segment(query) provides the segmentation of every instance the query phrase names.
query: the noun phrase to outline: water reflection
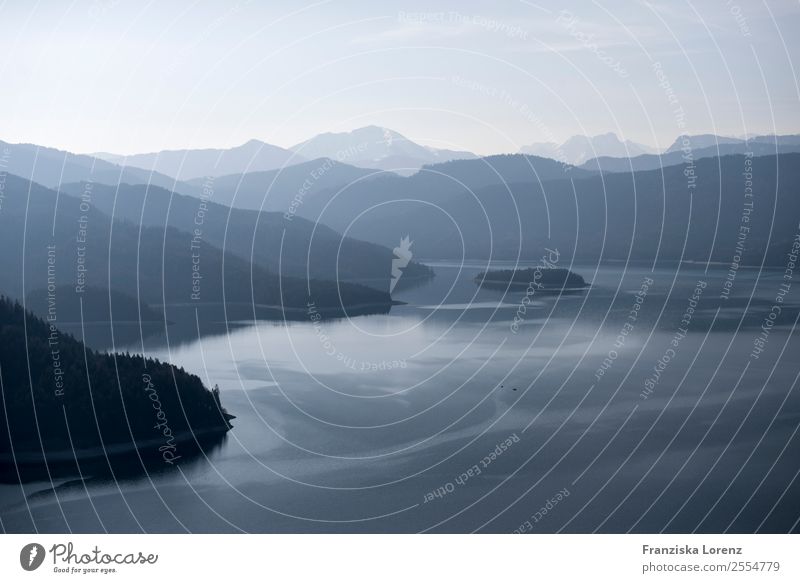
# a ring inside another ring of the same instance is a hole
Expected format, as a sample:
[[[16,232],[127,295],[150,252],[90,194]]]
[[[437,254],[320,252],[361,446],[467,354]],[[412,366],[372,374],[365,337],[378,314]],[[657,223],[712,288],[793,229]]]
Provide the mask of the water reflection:
[[[190,439],[180,442],[180,460],[172,464],[167,464],[156,447],[142,447],[138,450],[104,455],[100,453],[95,457],[87,459],[50,461],[46,464],[0,464],[0,483],[11,484],[39,482],[54,480],[59,481],[58,485],[40,490],[37,494],[42,495],[54,492],[56,488],[69,488],[79,484],[89,486],[96,484],[104,484],[110,481],[128,481],[140,479],[145,476],[156,477],[175,472],[179,466],[185,473],[202,463],[222,448],[228,438],[227,434],[216,433],[212,435],[197,435]]]

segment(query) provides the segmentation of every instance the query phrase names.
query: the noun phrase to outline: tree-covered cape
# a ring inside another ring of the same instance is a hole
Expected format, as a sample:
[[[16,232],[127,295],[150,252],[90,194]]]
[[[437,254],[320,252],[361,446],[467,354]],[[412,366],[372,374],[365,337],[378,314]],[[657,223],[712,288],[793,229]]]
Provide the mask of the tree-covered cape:
[[[73,337],[61,333],[56,327],[24,310],[19,304],[0,296],[0,380],[3,384],[0,402],[0,458],[11,460],[45,452],[47,456],[100,449],[100,456],[110,451],[145,447],[156,452],[172,451],[173,457],[181,440],[191,441],[195,436],[226,432],[230,429],[229,416],[221,405],[218,390],[208,390],[198,377],[172,365],[138,356],[94,352]]]

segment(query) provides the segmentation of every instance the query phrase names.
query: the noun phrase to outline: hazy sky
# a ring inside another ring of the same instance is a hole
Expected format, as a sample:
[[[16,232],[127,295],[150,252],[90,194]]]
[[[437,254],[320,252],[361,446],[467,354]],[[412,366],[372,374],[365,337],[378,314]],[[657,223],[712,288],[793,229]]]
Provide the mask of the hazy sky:
[[[612,131],[625,138],[664,148],[682,131],[728,134],[800,132],[799,50],[800,8],[796,1],[759,3],[747,1],[569,2],[553,10],[542,4],[516,0],[485,2],[455,1],[185,2],[67,1],[7,2],[0,4],[0,140],[30,142],[82,152],[107,151],[126,153],[185,147],[231,146],[256,138],[287,147],[323,131],[342,131],[369,124],[389,127],[425,144],[487,153],[516,151],[523,144]]]

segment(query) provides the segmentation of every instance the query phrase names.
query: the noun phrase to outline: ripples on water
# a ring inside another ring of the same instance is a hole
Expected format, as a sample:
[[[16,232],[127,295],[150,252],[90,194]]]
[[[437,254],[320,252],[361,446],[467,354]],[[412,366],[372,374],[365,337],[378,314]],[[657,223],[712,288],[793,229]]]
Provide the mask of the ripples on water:
[[[685,266],[661,269],[574,267],[593,287],[577,295],[539,295],[522,305],[523,293],[479,289],[471,279],[487,266],[476,264],[434,264],[437,278],[395,295],[405,303],[386,314],[331,321],[249,322],[246,313],[206,319],[176,312],[169,327],[119,325],[113,339],[117,350],[142,351],[181,366],[223,389],[223,403],[237,418],[227,440],[173,472],[132,470],[114,480],[101,472],[55,486],[42,481],[1,487],[0,512],[5,530],[74,531],[325,531],[412,532],[423,530],[512,532],[528,520],[533,532],[649,531],[786,531],[797,527],[799,450],[795,434],[800,417],[795,383],[800,366],[796,336],[790,334],[797,317],[797,290],[792,290],[759,358],[750,354],[775,297],[782,273],[739,270],[731,299],[719,298],[726,270]],[[96,347],[110,349],[111,338],[101,326],[74,332]],[[707,283],[688,323],[688,334],[675,339],[699,280]],[[645,278],[652,278],[635,319],[629,317]],[[535,514],[565,488],[569,493],[550,512]]]

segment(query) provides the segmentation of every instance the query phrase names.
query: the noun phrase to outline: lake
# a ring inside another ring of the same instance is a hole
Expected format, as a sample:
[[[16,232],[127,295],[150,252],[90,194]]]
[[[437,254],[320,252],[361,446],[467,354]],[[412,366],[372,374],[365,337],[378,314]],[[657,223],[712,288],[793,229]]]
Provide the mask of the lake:
[[[112,477],[99,472],[62,480],[0,486],[0,519],[6,532],[724,532],[784,532],[798,528],[800,391],[796,387],[800,364],[797,334],[792,334],[799,313],[797,283],[778,301],[783,272],[740,268],[731,279],[726,267],[626,265],[572,266],[592,287],[569,294],[481,289],[472,280],[487,267],[480,262],[432,263],[436,278],[394,292],[402,303],[386,314],[325,321],[310,308],[307,320],[287,322],[249,321],[246,314],[209,321],[190,312],[168,327],[119,323],[112,338],[88,325],[70,330],[96,348],[146,353],[199,375],[208,387],[218,383],[235,427],[219,446],[174,468],[137,469]],[[491,268],[514,267],[509,262],[492,262]]]

